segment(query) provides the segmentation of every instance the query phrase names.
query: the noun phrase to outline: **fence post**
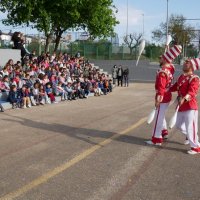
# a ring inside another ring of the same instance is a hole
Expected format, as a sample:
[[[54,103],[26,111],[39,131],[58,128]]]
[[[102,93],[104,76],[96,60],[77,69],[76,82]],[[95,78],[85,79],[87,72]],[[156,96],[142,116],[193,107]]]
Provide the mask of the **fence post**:
[[[38,34],[38,46],[39,44],[38,49],[38,54],[41,55],[41,42],[40,31]]]
[[[98,59],[98,45],[96,45],[96,59]]]
[[[85,44],[83,44],[83,53],[85,58],[86,54],[85,52],[87,50],[85,48]]]
[[[122,61],[124,58],[124,46],[122,46]]]
[[[73,55],[73,43],[71,43],[71,55]]]
[[[111,49],[112,45],[110,44],[109,43],[108,50],[108,58],[110,61],[111,57]]]

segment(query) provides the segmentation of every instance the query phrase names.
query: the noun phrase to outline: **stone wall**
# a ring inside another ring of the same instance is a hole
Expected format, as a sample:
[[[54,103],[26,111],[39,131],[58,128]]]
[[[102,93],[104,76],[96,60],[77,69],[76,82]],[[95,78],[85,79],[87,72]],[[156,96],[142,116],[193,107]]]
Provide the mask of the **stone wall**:
[[[20,50],[10,49],[0,49],[0,66],[2,67],[6,64],[9,59],[13,59],[15,63],[16,62],[19,60],[20,62],[21,58],[21,52]]]

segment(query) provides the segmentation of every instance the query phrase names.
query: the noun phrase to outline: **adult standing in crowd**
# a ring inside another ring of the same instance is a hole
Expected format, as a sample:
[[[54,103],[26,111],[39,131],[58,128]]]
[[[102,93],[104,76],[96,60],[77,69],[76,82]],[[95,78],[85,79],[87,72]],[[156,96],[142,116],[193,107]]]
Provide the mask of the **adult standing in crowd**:
[[[146,141],[147,144],[154,145],[161,145],[163,141],[163,138],[167,138],[168,136],[167,126],[165,118],[165,114],[166,110],[168,107],[172,97],[171,93],[169,90],[170,87],[172,82],[175,69],[173,65],[172,66],[172,62],[181,52],[181,46],[177,45],[175,45],[175,46],[171,48],[161,56],[160,57],[160,64],[161,68],[157,73],[155,84],[156,95],[155,96],[155,106],[156,108],[155,123],[152,135],[152,139],[148,141]]]
[[[21,56],[23,60],[24,57],[27,53],[26,49],[24,47],[24,37],[22,33],[20,32],[14,32],[11,39],[13,41],[14,45],[13,49],[20,49],[21,51]]]
[[[116,84],[117,74],[118,69],[116,65],[114,65],[112,71],[113,84]]]
[[[118,67],[117,73],[118,85],[119,86],[120,84],[122,88],[123,84],[123,69],[121,65]]]
[[[130,86],[129,85],[129,68],[128,67],[123,71],[124,85],[126,87]]]
[[[196,97],[198,92],[199,86],[199,77],[193,73],[196,70],[200,68],[200,59],[198,58],[196,59],[186,60],[183,66],[183,74],[179,77],[177,81],[170,89],[171,92],[177,91],[178,93],[178,101],[179,105],[176,124],[176,127],[182,131],[182,133],[186,134],[186,136],[189,142],[191,148],[192,149],[188,151],[188,154],[192,154],[193,155],[199,153],[200,153],[200,145],[197,132],[198,132],[198,106],[197,99]]]

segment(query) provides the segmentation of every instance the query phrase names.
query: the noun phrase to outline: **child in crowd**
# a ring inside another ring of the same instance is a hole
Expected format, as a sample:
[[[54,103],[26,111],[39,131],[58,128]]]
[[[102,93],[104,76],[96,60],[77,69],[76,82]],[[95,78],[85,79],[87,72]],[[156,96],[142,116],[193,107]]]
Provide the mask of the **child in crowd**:
[[[50,98],[52,104],[53,103],[57,103],[55,99],[55,97],[53,93],[52,86],[51,88],[51,83],[50,82],[46,84],[46,93],[49,98]]]
[[[28,89],[30,101],[31,103],[31,105],[36,106],[36,103],[33,92],[33,88],[28,87],[27,89]]]
[[[21,107],[22,99],[18,92],[17,93],[17,89],[16,85],[12,85],[9,93],[9,97],[8,98],[11,104],[12,104],[12,108],[14,109],[15,108],[19,108]]]
[[[106,95],[109,91],[109,81],[105,79],[103,82],[104,87]]]
[[[6,91],[6,87],[3,81],[3,76],[1,72],[0,74],[0,92],[5,92]]]
[[[77,83],[77,89],[78,95],[80,99],[87,98],[85,94],[84,88],[83,90],[81,87],[81,85],[79,81]]]
[[[57,93],[60,93],[58,92],[57,92],[57,88],[58,82],[56,74],[53,74],[52,72],[50,79],[50,83],[51,81],[53,93],[57,95]],[[62,85],[62,84],[61,83],[61,85]]]
[[[57,95],[61,96],[61,101],[63,101],[67,99],[67,93],[62,86],[62,83],[59,81],[57,86],[56,87]]]
[[[98,85],[98,82],[95,82],[93,86],[94,88],[94,96],[100,96],[101,94],[101,90]]]
[[[5,87],[4,86],[2,79],[2,74],[0,74],[0,93],[3,92]],[[0,106],[1,112],[4,112],[4,109],[2,105],[1,104],[0,102]]]
[[[44,102],[49,103],[51,102],[48,102],[48,97],[45,90],[43,85],[41,84],[39,84],[39,98],[40,104],[44,105],[46,103]]]
[[[109,92],[112,92],[112,88],[113,88],[112,84],[112,80],[110,78],[109,83]]]
[[[101,90],[101,94],[102,94],[106,95],[107,93],[106,94],[106,89],[104,87],[103,80],[101,80],[98,82],[98,86]]]
[[[25,85],[29,88],[33,88],[33,84],[30,78],[30,75],[28,73],[24,76],[26,77],[23,79],[24,86]]]
[[[23,85],[19,92],[22,98],[23,107],[24,109],[28,107],[29,109],[31,107],[31,103],[29,95],[30,97],[30,95],[29,91],[26,85]]]
[[[39,85],[41,85],[37,82],[35,82],[34,85],[32,92],[37,106],[38,105],[40,104],[40,100],[39,89]]]
[[[8,91],[6,92],[10,91],[9,77],[6,75],[4,76],[2,82],[3,80],[4,90],[4,91]]]
[[[21,89],[23,85],[23,82],[21,78],[20,79],[20,75],[16,74],[15,78],[12,80],[12,85],[16,85],[17,89]]]
[[[67,94],[68,100],[72,101],[70,100],[74,99],[75,101],[75,94],[76,90],[73,90],[72,86],[72,82],[69,81],[67,84],[66,89],[68,96]]]

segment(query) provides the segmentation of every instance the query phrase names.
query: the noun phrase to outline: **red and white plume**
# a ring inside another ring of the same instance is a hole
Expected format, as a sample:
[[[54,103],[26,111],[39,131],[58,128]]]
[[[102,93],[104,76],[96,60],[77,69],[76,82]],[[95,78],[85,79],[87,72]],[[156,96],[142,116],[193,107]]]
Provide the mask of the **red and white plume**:
[[[154,120],[156,111],[156,108],[154,108],[149,115],[147,119],[147,124],[149,124]]]
[[[142,39],[139,46],[139,53],[138,58],[136,62],[136,66],[137,66],[141,55],[142,55],[142,53],[145,48],[145,41],[146,40]]]
[[[174,46],[169,49],[163,54],[163,58],[165,59],[167,63],[171,63],[179,54],[180,56],[181,50],[182,52],[182,47],[180,45],[176,45]]]
[[[193,71],[198,70],[200,69],[200,58],[193,58],[195,59],[191,59],[190,61],[192,65]]]
[[[170,120],[169,123],[169,128],[172,129],[176,123],[177,119],[178,109],[179,111],[179,105],[178,105],[174,114]]]
[[[166,46],[168,46],[172,40],[172,39],[171,35],[167,35]]]

